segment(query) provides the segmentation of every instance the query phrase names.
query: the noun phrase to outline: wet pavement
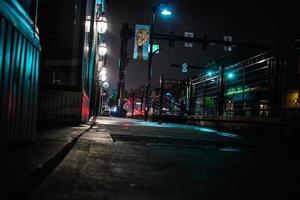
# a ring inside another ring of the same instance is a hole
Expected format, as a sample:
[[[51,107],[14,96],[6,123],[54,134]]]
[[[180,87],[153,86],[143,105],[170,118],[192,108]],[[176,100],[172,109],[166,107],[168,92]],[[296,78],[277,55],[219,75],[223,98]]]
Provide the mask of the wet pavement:
[[[43,199],[157,199],[265,199],[275,198],[292,199],[293,195],[297,194],[299,175],[299,165],[295,156],[284,152],[279,152],[263,148],[232,133],[224,133],[205,127],[147,122],[138,120],[111,118],[98,118],[95,125],[80,137],[75,145],[62,161],[40,184],[28,198],[32,200]]]

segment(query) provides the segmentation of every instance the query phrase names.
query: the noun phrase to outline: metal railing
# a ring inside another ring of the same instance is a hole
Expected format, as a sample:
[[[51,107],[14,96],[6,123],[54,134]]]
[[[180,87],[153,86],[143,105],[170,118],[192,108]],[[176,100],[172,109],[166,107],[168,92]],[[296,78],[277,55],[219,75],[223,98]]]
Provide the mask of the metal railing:
[[[203,75],[203,74],[191,80],[191,82],[194,87],[194,114],[204,116],[217,116],[220,105],[222,108],[225,116],[269,116],[271,96],[271,81],[273,74],[273,68],[275,60],[272,51],[268,51],[250,58],[248,58],[230,65],[224,66],[222,71],[218,71]],[[224,99],[223,103],[220,104],[220,98]]]

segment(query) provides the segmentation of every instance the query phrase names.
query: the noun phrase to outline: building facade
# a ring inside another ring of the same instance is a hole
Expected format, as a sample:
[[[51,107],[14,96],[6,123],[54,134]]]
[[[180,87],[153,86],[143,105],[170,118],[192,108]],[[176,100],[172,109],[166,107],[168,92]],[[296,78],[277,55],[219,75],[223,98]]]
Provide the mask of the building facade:
[[[53,0],[51,1],[40,1],[39,8],[39,18],[38,20],[40,28],[41,42],[43,49],[41,56],[41,90],[39,98],[39,120],[70,122],[82,122],[86,121],[97,112],[96,104],[97,100],[98,83],[97,76],[97,67],[103,63],[100,59],[98,53],[98,46],[101,41],[103,36],[97,32],[97,21],[105,12],[105,0]]]

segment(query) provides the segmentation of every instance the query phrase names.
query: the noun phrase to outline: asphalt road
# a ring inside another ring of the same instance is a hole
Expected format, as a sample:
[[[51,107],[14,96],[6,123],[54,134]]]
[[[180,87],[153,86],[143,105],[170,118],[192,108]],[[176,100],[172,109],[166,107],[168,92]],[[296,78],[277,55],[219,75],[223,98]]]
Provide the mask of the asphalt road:
[[[140,120],[109,118],[98,118],[96,125],[82,136],[72,150],[53,172],[35,190],[30,197],[31,200],[89,199],[148,199],[181,199],[269,199],[273,198],[294,199],[293,195],[297,195],[300,175],[299,170],[299,165],[295,156],[288,153],[269,150],[237,136],[232,133],[223,133],[204,127],[169,124],[160,124],[152,122],[144,122]]]

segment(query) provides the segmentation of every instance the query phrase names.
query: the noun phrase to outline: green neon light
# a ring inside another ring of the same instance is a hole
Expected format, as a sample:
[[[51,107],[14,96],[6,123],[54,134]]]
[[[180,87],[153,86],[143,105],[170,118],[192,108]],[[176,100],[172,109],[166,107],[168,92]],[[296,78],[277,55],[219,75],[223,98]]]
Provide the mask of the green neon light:
[[[244,92],[245,94],[245,92],[249,92],[253,90],[254,90],[254,88],[250,88],[246,86],[244,87],[244,91],[242,87],[231,88],[227,90],[225,95],[227,96],[240,94]]]

